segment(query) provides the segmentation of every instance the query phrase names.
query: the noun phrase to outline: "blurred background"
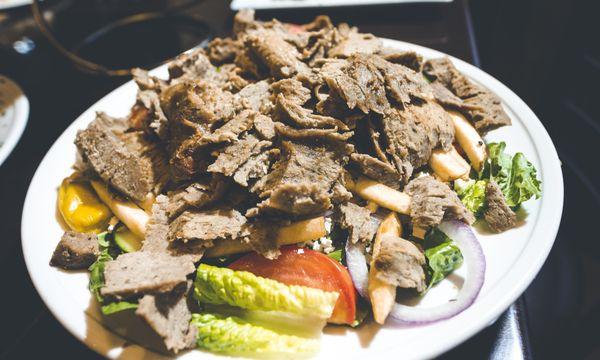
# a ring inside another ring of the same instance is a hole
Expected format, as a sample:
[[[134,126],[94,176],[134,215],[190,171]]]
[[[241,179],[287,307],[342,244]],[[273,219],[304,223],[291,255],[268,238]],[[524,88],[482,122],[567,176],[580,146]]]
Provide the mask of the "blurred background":
[[[597,325],[600,321],[600,240],[593,226],[600,211],[600,173],[597,156],[600,137],[600,26],[593,0],[455,0],[450,2],[284,10],[257,11],[257,18],[303,23],[322,13],[330,15],[335,22],[347,22],[375,35],[408,41],[443,51],[479,66],[515,91],[536,113],[550,133],[562,160],[566,194],[562,223],[556,243],[542,271],[518,302],[497,323],[441,358],[567,358],[600,359],[600,339]],[[31,106],[28,126],[13,153],[0,168],[0,232],[4,245],[0,253],[0,281],[6,294],[1,301],[4,312],[0,326],[0,358],[28,359],[38,356],[92,358],[98,357],[72,337],[48,312],[29,281],[20,247],[20,217],[26,190],[37,166],[52,143],[77,116],[109,91],[129,79],[106,74],[134,66],[153,67],[187,49],[205,43],[214,36],[227,36],[233,17],[228,1],[216,0],[138,0],[43,1],[36,24],[30,5],[6,9],[10,0],[0,0],[0,73],[14,80],[24,90]],[[79,61],[73,54],[90,62]]]

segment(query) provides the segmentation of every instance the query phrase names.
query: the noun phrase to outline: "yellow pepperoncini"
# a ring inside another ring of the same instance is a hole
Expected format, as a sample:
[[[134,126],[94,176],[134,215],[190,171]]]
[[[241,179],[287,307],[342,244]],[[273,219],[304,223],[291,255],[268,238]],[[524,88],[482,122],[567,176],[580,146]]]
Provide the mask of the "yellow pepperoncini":
[[[61,214],[66,223],[72,230],[80,232],[100,232],[105,231],[112,215],[110,210],[105,204],[100,201],[95,192],[87,181],[79,181],[73,175],[71,177],[64,179],[59,189],[58,198],[58,207]]]

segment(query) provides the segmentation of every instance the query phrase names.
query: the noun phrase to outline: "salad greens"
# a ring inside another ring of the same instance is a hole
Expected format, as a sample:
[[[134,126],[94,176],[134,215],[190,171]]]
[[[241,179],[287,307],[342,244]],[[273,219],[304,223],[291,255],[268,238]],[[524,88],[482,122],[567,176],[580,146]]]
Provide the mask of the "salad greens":
[[[301,286],[289,286],[274,280],[259,277],[249,272],[233,270],[204,264],[199,264],[194,283],[194,295],[202,308],[202,312],[194,315],[192,322],[198,329],[197,346],[212,351],[235,354],[256,353],[282,354],[297,353],[313,353],[319,346],[315,338],[321,331],[332,313],[338,297],[337,293]]]
[[[537,172],[534,166],[527,160],[523,154],[519,152],[512,156],[504,152],[506,145],[504,142],[488,144],[489,159],[487,168],[484,171],[490,180],[496,182],[501,189],[509,206],[515,207],[528,200],[533,197],[539,199],[541,195],[541,183],[537,176]]]
[[[479,218],[482,216],[487,205],[485,192],[486,186],[489,181],[493,181],[498,184],[506,200],[507,205],[513,208],[517,208],[520,204],[534,197],[537,199],[541,196],[541,183],[537,176],[537,172],[534,166],[525,157],[522,152],[517,153],[513,156],[504,152],[506,145],[503,141],[498,143],[491,143],[487,145],[489,156],[484,168],[480,174],[471,174],[475,177],[466,181],[458,179],[454,183],[454,189],[465,206]]]
[[[432,228],[427,234],[424,240],[424,245],[425,249],[424,253],[427,260],[429,277],[429,283],[425,292],[438,283],[451,273],[462,265],[463,261],[463,255],[452,239],[436,228]]]
[[[297,315],[327,318],[331,315],[338,296],[336,292],[328,292],[317,289],[301,286],[289,286],[273,280],[259,277],[249,272],[232,270],[227,268],[220,268],[200,263],[197,270],[196,279],[194,283],[194,295],[199,302],[217,305],[227,305],[240,307],[249,310],[280,311],[292,313]]]
[[[101,295],[100,290],[104,285],[104,269],[107,262],[114,259],[113,255],[116,250],[112,243],[112,233],[104,232],[98,235],[98,241],[100,254],[96,260],[88,269],[90,272],[90,278],[88,288],[94,295],[99,303],[102,304],[101,308],[103,315],[110,315],[122,311],[137,308],[138,304],[136,303],[124,301],[116,302],[105,304],[105,298]]]
[[[265,327],[253,324],[238,317],[216,314],[202,314],[194,314],[191,323],[198,329],[197,340],[197,347],[211,351],[238,355],[251,354],[312,354],[319,350],[319,340],[291,335],[281,334]]]
[[[457,179],[454,183],[454,189],[466,208],[472,212],[477,217],[481,216],[485,207],[485,199],[486,201],[485,189],[487,184],[487,180],[477,180],[471,179],[467,181]]]

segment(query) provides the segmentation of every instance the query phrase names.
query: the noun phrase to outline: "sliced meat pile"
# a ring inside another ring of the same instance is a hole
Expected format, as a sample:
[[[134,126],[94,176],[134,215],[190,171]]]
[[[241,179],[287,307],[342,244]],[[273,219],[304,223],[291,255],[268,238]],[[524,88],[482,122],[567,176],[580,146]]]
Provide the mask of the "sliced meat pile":
[[[379,226],[372,206],[352,193],[356,179],[369,178],[410,196],[410,215],[413,225],[426,228],[452,217],[471,224],[475,220],[448,185],[428,176],[414,177],[419,171],[426,170],[434,150],[451,150],[455,139],[453,122],[444,108],[460,109],[481,133],[511,123],[496,96],[465,78],[447,58],[425,61],[417,54],[384,47],[381,39],[344,24],[335,25],[324,15],[307,24],[293,26],[275,21],[256,21],[252,11],[242,11],[235,16],[232,37],[213,39],[205,49],[195,49],[176,58],[168,67],[169,79],[159,79],[138,68],[132,72],[139,89],[136,103],[127,119],[114,119],[102,113],[77,135],[76,144],[90,178],[103,180],[121,197],[151,211],[141,251],[125,253],[106,263],[101,294],[109,299],[139,301],[137,312],[165,341],[168,348],[176,352],[192,345],[194,333],[188,326],[191,312],[188,301],[191,279],[196,264],[218,244],[254,250],[271,259],[279,256],[278,228],[294,222],[330,214],[336,226],[347,232],[351,243],[369,244]],[[382,251],[373,262],[384,282],[424,290],[424,257],[421,249],[402,238],[387,237],[382,240]],[[50,263],[68,269],[87,268],[99,255],[96,235],[66,232]],[[497,188],[491,183],[487,192],[489,205],[485,217],[495,231],[514,225],[514,213],[497,197]]]

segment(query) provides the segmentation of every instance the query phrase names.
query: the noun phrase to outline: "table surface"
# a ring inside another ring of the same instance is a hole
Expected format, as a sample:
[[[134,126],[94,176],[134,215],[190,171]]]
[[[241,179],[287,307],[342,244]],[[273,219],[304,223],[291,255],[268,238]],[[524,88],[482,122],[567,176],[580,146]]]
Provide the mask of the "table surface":
[[[0,358],[30,358],[49,354],[53,357],[92,358],[99,357],[69,334],[51,315],[35,291],[28,276],[21,251],[20,236],[21,213],[26,190],[36,168],[47,150],[64,129],[82,112],[101,97],[128,79],[103,77],[82,73],[62,58],[44,39],[35,26],[28,7],[0,13],[0,73],[8,76],[21,85],[30,100],[31,108],[29,123],[23,136],[13,153],[0,168],[0,197],[2,204],[0,208],[0,232],[6,245],[0,253],[0,280],[11,295],[2,297],[0,303],[5,311],[0,329]],[[415,43],[442,51],[477,65],[479,64],[468,6],[465,1],[457,0],[446,4],[391,5],[354,8],[283,10],[258,12],[257,17],[264,19],[276,17],[280,20],[299,23],[310,21],[315,15],[323,13],[331,16],[334,22],[344,21],[376,35]],[[529,357],[522,302],[518,301],[503,315],[500,320],[447,354],[443,358],[486,357],[500,359]],[[225,1],[215,0],[201,2],[184,8],[186,15],[205,24],[212,35],[226,35],[230,28],[232,15]],[[66,34],[70,26],[82,26],[66,20],[62,25]],[[175,47],[171,56],[182,50]]]

